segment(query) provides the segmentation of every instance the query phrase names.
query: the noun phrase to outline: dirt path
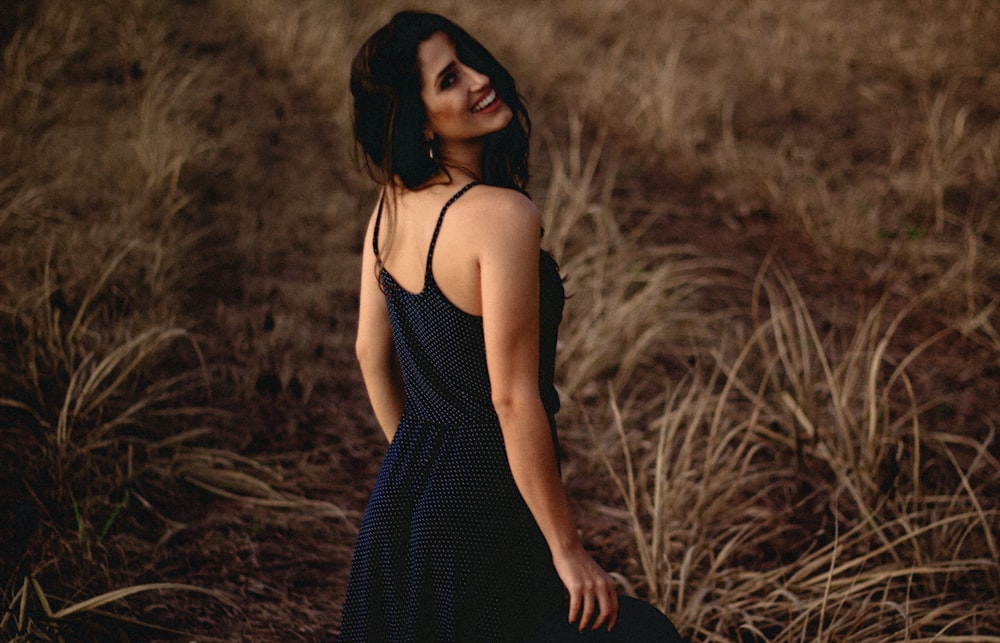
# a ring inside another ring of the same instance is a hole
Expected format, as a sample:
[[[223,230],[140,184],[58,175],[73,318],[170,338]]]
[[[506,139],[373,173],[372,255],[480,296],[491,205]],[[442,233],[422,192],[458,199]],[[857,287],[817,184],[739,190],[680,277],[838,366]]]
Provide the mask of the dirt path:
[[[161,580],[180,580],[222,590],[234,597],[245,613],[241,616],[215,611],[217,606],[192,604],[184,622],[217,624],[208,630],[248,632],[247,621],[257,642],[325,641],[335,638],[356,524],[384,446],[367,405],[353,355],[356,299],[357,239],[367,206],[356,178],[342,176],[344,141],[325,106],[268,64],[231,18],[214,12],[210,3],[170,3],[171,38],[181,62],[198,70],[193,91],[205,99],[192,118],[210,149],[184,169],[183,188],[196,199],[189,209],[216,231],[201,250],[213,258],[217,268],[191,290],[191,315],[205,324],[199,330],[234,362],[215,393],[237,415],[223,433],[243,453],[266,463],[281,478],[274,484],[287,494],[334,503],[346,512],[346,519],[313,515],[307,510],[273,511],[221,500],[193,489],[191,497],[179,498],[171,518],[187,523],[152,564]]]

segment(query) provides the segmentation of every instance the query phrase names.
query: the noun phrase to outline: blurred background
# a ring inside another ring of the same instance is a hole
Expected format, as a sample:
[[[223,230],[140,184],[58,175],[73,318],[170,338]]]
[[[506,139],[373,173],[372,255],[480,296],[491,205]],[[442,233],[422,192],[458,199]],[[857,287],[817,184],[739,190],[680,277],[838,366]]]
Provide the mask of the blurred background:
[[[654,602],[692,641],[1000,641],[1000,452],[995,437],[1000,415],[1000,6],[991,0],[849,2],[845,0],[611,0],[468,2],[428,0],[422,6],[450,17],[483,42],[517,78],[533,119],[531,194],[545,214],[545,246],[559,259],[569,293],[558,358],[564,478],[586,540],[624,592]],[[0,464],[0,638],[13,641],[74,640],[322,641],[335,639],[355,529],[385,446],[369,408],[353,355],[360,240],[377,192],[355,166],[347,86],[350,58],[368,35],[409,3],[350,0],[7,0],[0,2]]]

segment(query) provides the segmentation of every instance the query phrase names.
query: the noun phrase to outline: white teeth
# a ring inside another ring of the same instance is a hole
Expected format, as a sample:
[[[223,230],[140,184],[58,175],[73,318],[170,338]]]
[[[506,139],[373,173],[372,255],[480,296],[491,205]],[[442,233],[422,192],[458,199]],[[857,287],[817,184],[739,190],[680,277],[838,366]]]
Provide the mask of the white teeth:
[[[472,109],[473,112],[476,112],[480,111],[488,106],[493,103],[496,98],[496,90],[491,90],[488,95],[474,105]]]

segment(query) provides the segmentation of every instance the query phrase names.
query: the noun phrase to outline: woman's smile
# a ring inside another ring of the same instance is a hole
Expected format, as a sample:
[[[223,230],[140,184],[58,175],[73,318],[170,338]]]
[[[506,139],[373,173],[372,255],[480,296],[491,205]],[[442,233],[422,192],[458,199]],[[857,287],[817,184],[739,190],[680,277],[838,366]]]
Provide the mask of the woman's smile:
[[[497,98],[496,89],[490,88],[486,95],[474,104],[471,112],[476,113],[486,110],[491,110],[498,107],[502,103]]]

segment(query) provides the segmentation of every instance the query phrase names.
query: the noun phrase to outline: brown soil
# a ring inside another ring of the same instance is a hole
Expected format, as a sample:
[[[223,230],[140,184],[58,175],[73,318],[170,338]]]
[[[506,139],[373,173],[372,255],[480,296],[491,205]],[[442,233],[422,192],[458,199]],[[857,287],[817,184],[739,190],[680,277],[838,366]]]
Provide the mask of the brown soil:
[[[285,486],[313,499],[330,501],[345,510],[346,519],[261,509],[189,488],[189,494],[136,519],[153,541],[165,532],[163,517],[185,526],[159,545],[129,543],[148,557],[126,563],[141,582],[171,581],[192,583],[229,593],[241,611],[193,594],[188,602],[171,597],[147,606],[146,618],[227,640],[322,641],[335,639],[356,526],[385,446],[372,417],[353,356],[357,240],[345,244],[336,230],[345,224],[360,229],[371,194],[355,176],[345,176],[332,151],[347,149],[347,134],[333,126],[328,107],[267,64],[239,29],[201,3],[170,3],[179,58],[207,66],[198,82],[206,87],[206,104],[193,116],[207,141],[221,141],[239,127],[240,150],[252,150],[255,158],[236,157],[227,146],[186,168],[182,184],[198,200],[188,209],[214,222],[220,232],[211,240],[218,267],[191,291],[190,313],[197,320],[212,319],[204,310],[223,311],[198,331],[215,341],[238,343],[233,328],[262,345],[283,331],[302,339],[276,351],[274,365],[258,367],[251,378],[232,378],[219,394],[230,397],[235,416],[224,436],[247,454],[267,461],[283,473]],[[751,280],[770,251],[791,272],[823,328],[851,328],[886,286],[866,275],[837,272],[815,255],[803,234],[780,227],[775,216],[759,209],[733,219],[732,207],[695,183],[680,189],[651,180],[642,189],[656,192],[639,199],[663,204],[651,240],[692,244],[707,253],[732,259]],[[1000,367],[994,353],[954,335],[934,347],[920,363],[936,365],[920,382],[948,402],[939,421],[1000,424]],[[623,516],[591,516],[585,534],[611,569],[634,569],[634,550]],[[263,246],[251,254],[235,246],[236,232],[226,227],[238,207],[258,212],[260,235],[285,235],[294,251],[265,256]],[[328,215],[330,199],[351,198],[356,219],[346,224]],[[922,318],[905,327],[915,339],[899,343],[909,348],[941,319]],[[284,230],[281,217],[291,210],[316,214],[287,218],[311,224],[309,230]],[[590,510],[587,502],[578,498],[581,512]],[[322,295],[306,298],[303,287]],[[905,294],[891,302],[898,308]]]
[[[217,497],[194,488],[158,511],[185,527],[150,553],[148,580],[185,582],[223,591],[233,598],[240,611],[193,594],[190,601],[169,599],[149,619],[224,640],[289,641],[334,641],[357,525],[385,445],[370,411],[353,354],[356,300],[357,249],[339,229],[362,226],[368,195],[356,176],[345,176],[342,152],[348,144],[332,122],[329,108],[263,61],[262,55],[230,19],[214,13],[208,2],[170,3],[175,32],[170,36],[180,59],[204,67],[197,80],[206,102],[192,118],[216,150],[188,165],[182,178],[183,188],[200,200],[188,208],[217,231],[202,250],[216,257],[216,266],[190,292],[190,311],[208,345],[221,344],[236,373],[213,394],[236,414],[220,437],[282,472],[281,488],[312,499],[335,503],[346,517],[310,516],[308,510],[275,511]],[[258,241],[249,250],[236,245],[248,233],[234,229],[237,221],[253,220],[246,212],[256,212]],[[353,209],[356,221],[346,222],[329,215],[332,208],[338,213]],[[331,201],[352,198],[350,207],[330,208]],[[185,611],[166,615],[166,604]],[[162,531],[162,524],[151,518],[152,528]],[[214,321],[203,311],[217,309]],[[238,143],[226,140],[237,131]]]

